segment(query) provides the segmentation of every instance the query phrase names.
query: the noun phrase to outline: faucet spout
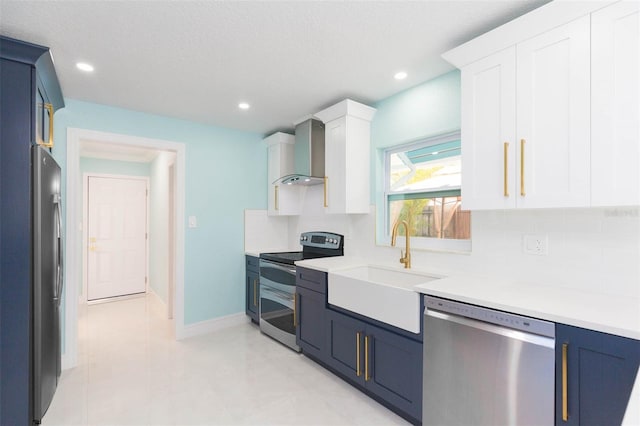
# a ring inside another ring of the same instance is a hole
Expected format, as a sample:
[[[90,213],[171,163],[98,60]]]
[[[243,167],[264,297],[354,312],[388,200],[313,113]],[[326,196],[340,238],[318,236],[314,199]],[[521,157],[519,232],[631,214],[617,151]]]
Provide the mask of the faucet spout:
[[[410,240],[410,234],[408,222],[404,220],[398,220],[395,224],[392,230],[391,241],[391,245],[394,246],[396,245],[396,240],[398,228],[400,224],[404,225],[405,231],[405,253],[403,254],[401,249],[401,255],[400,262],[403,263],[406,269],[411,268]]]

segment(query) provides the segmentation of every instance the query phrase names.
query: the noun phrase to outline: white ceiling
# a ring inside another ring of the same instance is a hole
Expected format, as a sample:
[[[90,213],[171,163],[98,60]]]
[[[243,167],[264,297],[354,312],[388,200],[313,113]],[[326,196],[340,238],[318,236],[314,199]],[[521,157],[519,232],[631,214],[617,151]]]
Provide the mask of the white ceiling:
[[[548,2],[548,0],[448,1],[75,1],[0,1],[0,34],[51,47],[59,79],[65,97],[264,134],[292,128],[292,122],[302,116],[316,112],[346,97],[370,104],[453,69],[439,57],[441,53]],[[75,68],[76,61],[86,61],[96,66],[93,74],[84,74]],[[393,80],[393,74],[404,69],[410,76],[402,81]],[[250,102],[251,108],[246,112],[236,108],[240,101]]]

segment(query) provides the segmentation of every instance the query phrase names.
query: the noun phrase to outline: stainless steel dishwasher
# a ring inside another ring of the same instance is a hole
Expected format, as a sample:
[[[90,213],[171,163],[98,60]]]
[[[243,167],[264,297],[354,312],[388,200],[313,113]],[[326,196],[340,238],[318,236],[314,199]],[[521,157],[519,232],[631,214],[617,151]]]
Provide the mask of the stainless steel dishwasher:
[[[423,370],[423,425],[537,425],[554,425],[554,365],[555,327],[554,323],[425,295]]]

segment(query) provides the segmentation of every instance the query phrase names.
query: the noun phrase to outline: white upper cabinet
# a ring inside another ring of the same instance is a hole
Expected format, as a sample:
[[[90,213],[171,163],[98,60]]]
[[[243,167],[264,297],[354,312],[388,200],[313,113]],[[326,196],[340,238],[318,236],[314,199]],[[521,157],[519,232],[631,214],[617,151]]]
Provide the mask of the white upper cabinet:
[[[590,178],[589,173],[590,135],[590,68],[589,15],[576,20],[516,45],[516,65],[517,73],[516,94],[517,102],[516,106],[517,128],[515,138],[517,159],[516,188],[517,206],[527,208],[550,207],[576,207],[589,206]]]
[[[594,206],[640,205],[640,106],[639,65],[640,3],[636,1],[622,1],[595,12],[591,17],[592,74],[591,145],[591,172],[592,176],[591,201]]]
[[[640,146],[638,130],[638,2],[598,2],[553,2],[444,54],[445,59],[462,69],[462,196],[465,209],[539,208],[637,204],[640,191]]]
[[[376,110],[368,106],[347,99],[314,115],[325,123],[325,171],[324,206],[327,213],[353,214],[358,213],[369,213],[370,207],[370,123]]]
[[[515,167],[516,103],[515,88],[516,84],[515,47],[511,47],[464,67],[461,74],[462,89],[461,122],[462,177],[463,209],[486,209],[515,207]]]
[[[293,135],[278,132],[264,139],[268,147],[268,215],[272,216],[283,215],[296,215],[300,213],[301,205],[301,188],[298,186],[282,186],[273,183],[279,178],[294,172],[294,147],[295,139]]]

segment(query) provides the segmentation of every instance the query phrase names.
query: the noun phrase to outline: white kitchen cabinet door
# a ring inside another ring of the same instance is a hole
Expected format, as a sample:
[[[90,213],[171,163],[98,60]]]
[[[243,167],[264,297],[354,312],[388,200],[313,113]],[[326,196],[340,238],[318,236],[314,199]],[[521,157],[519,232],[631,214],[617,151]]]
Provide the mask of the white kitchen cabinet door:
[[[591,122],[592,126],[591,153],[591,170],[592,184],[591,200],[593,206],[640,205],[640,86],[638,82],[640,74],[639,63],[640,3],[636,1],[621,1],[598,11],[592,14],[591,42],[592,48],[592,99]]]
[[[518,197],[516,206],[526,208],[590,206],[590,16],[586,15],[573,21],[518,44],[516,49],[517,135],[516,155],[519,168],[516,177]]]
[[[300,213],[301,205],[301,194],[302,188],[298,186],[293,187],[274,184],[277,179],[294,172],[294,136],[282,133],[277,133],[270,136],[264,140],[268,145],[268,208],[267,212],[269,216],[286,215],[296,215]]]
[[[342,101],[315,114],[325,125],[325,172],[324,201],[325,212],[333,214],[364,214],[370,212],[370,124],[376,110],[368,106],[348,99]]]
[[[462,155],[462,195],[463,209],[470,210],[512,208],[516,206],[515,174],[516,146],[516,86],[515,47],[511,47],[465,66],[461,72],[462,96],[462,120],[461,141]]]
[[[370,198],[370,122],[357,117],[343,116],[325,124],[325,172],[326,176],[325,185],[325,207],[327,213],[346,214],[363,214],[369,212]]]

